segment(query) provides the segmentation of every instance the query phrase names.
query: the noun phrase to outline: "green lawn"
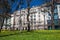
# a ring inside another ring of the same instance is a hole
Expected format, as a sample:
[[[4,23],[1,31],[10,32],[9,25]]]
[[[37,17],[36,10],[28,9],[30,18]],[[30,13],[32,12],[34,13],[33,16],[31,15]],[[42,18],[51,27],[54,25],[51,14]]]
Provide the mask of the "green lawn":
[[[37,30],[38,31],[26,32],[25,30],[24,32],[18,32],[18,31],[14,31],[14,32],[7,32],[5,33],[5,32],[0,33],[0,40],[60,40],[60,30],[40,30],[39,31]],[[9,34],[14,34],[14,35],[9,35]],[[8,35],[8,36],[4,36],[4,35]],[[2,35],[3,35],[3,36]],[[1,36],[2,36],[2,37]]]

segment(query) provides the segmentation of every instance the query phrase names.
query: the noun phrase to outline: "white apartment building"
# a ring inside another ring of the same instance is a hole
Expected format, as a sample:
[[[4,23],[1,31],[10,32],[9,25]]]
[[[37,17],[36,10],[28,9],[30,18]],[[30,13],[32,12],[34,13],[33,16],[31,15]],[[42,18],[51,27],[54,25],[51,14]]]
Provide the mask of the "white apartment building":
[[[51,18],[48,14],[48,12],[43,13],[45,12],[40,11],[42,10],[41,6],[37,6],[35,7],[33,6],[30,10],[30,14],[29,18],[30,24],[30,29],[33,29],[38,30],[36,29],[43,30],[44,28],[44,17],[45,19],[45,28],[47,29],[48,28],[47,25],[47,20],[50,20]],[[14,28],[16,30],[23,30],[27,29],[27,22],[28,24],[27,19],[28,10],[26,9],[21,9],[23,10],[19,10],[15,11],[12,15],[11,13],[11,19],[10,17],[7,21],[8,24],[10,24],[9,28],[13,29]],[[45,7],[42,8],[47,10],[47,8]],[[5,22],[3,23],[6,23],[6,19]],[[45,14],[45,18],[44,15],[44,13]],[[49,12],[50,12],[50,11],[49,10]],[[9,20],[10,20],[10,21],[9,22]],[[8,27],[8,26],[7,25],[7,27]]]
[[[42,29],[40,30],[44,29],[44,12],[41,11],[42,8],[39,6],[35,7],[32,7],[30,10],[30,14],[29,18],[30,24],[30,28],[33,29],[37,30],[38,29]],[[20,10],[16,11],[10,16],[12,16],[11,19],[11,27],[13,27],[13,26],[17,29],[23,29],[23,30],[27,29],[27,22],[28,24],[27,20],[27,16],[28,12],[27,11],[29,10],[25,9]],[[48,20],[52,19],[51,18],[48,14],[48,12],[45,12],[45,27],[47,30],[47,20]],[[43,8],[48,9],[46,7]],[[15,22],[14,23],[14,21],[15,21]],[[50,19],[49,19],[49,18],[50,18]]]
[[[15,30],[18,30],[20,26],[20,11],[16,11],[12,14],[11,15],[11,28],[13,28],[13,26]]]
[[[32,7],[30,11],[31,14],[30,15],[31,27],[34,29],[40,29],[40,30],[44,29],[44,14],[45,16],[45,29],[47,29],[47,20],[50,20],[51,18],[48,14],[48,12],[44,12],[46,13],[42,12],[42,10],[41,6],[37,6],[39,7]],[[44,7],[42,8],[48,10],[46,7]],[[49,12],[50,12],[51,11],[49,11]]]
[[[21,21],[20,25],[21,27],[19,28],[24,30],[27,29],[27,16],[28,12],[27,14],[27,9],[24,9],[20,10],[20,23]]]
[[[43,30],[45,28],[45,29],[48,29],[48,26],[47,25],[48,25],[48,23],[47,20],[51,20],[51,16],[50,15],[51,14],[51,7],[42,7],[47,4],[45,4],[41,6],[35,6],[35,7],[34,6],[30,9],[30,16],[29,16],[29,20],[30,22],[29,23],[30,23],[30,29],[35,29],[35,30]],[[27,22],[27,14],[28,14],[28,11],[27,8],[25,9],[18,10],[13,13],[13,14],[11,14],[11,27],[13,28],[13,27],[15,27],[15,31],[16,29],[23,30],[27,29],[27,24],[28,22]],[[54,19],[60,19],[60,3],[58,3],[55,5],[55,10],[54,10]],[[45,9],[46,11],[44,12],[44,11],[41,11]],[[44,23],[45,23],[45,27],[44,27]],[[51,21],[49,22],[50,23]],[[46,15],[44,16],[44,15]],[[44,20],[46,20],[44,21]],[[45,19],[44,18],[45,18]],[[57,20],[56,21],[57,21]],[[58,23],[57,24],[58,24]]]
[[[27,28],[27,10],[26,9],[22,9],[22,10],[15,11],[12,15],[11,13],[11,27],[13,28],[14,26],[15,30],[18,29],[19,30]]]
[[[45,29],[48,29],[48,25],[47,27],[48,23],[47,20],[51,20],[51,16],[48,15],[51,14],[51,7],[47,7],[35,6],[36,7],[33,6],[30,10],[30,14],[29,18],[30,24],[30,28],[33,29],[38,30],[36,29],[43,30],[44,28],[44,14],[45,16]],[[21,10],[16,11],[10,16],[12,16],[11,19],[11,27],[13,27],[14,26],[16,30],[17,29],[25,29],[23,30],[27,29],[27,22],[28,24],[27,20],[27,16],[28,12],[27,11],[29,10],[25,9],[23,9]],[[60,12],[59,14],[60,10],[59,12],[60,8],[60,5],[56,5],[57,9],[58,10],[53,10],[56,12],[53,12],[58,14],[58,18],[60,19]],[[41,10],[43,9],[47,10],[45,13]],[[57,19],[57,16],[54,16],[54,19]],[[14,21],[15,18],[15,23]],[[14,23],[15,25],[13,25]],[[47,11],[48,11],[48,12],[47,13]]]

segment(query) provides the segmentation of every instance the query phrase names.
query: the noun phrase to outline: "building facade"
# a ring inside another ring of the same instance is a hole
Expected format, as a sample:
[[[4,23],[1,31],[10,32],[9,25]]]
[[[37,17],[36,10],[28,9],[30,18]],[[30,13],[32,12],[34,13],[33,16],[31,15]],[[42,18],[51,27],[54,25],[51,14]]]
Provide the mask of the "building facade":
[[[47,20],[50,20],[51,18],[48,14],[47,10],[46,12],[44,13],[43,11],[42,13],[42,7],[40,6],[36,7],[32,7],[30,11],[31,15],[30,13],[30,17],[31,25],[33,26],[30,26],[34,28],[32,29],[39,29],[40,30],[47,29]],[[47,9],[46,10],[48,9],[45,7],[43,7],[43,9]],[[45,16],[44,17],[44,15],[45,15]],[[45,19],[44,20],[44,18],[45,18]]]
[[[54,6],[55,6],[54,11],[54,23],[55,29],[60,29],[60,0],[57,0],[57,1]],[[47,29],[52,29],[51,25],[47,27],[49,28]],[[48,23],[49,24],[51,24],[51,21],[50,19]]]
[[[30,25],[30,29],[32,29],[39,30],[37,29],[42,30],[45,28],[45,29],[49,28],[47,26],[47,20],[50,20],[51,18],[48,14],[47,10],[45,13],[40,10],[42,10],[41,6],[34,7],[34,5],[30,10],[29,21]],[[12,16],[11,19],[11,27],[13,27],[14,25],[15,29],[23,29],[23,30],[27,29],[27,22],[28,24],[27,19],[28,10],[27,9],[23,9],[21,10],[16,11],[10,16]],[[47,7],[44,7],[42,8],[48,10]],[[44,23],[45,21],[45,25],[44,27]],[[50,11],[49,10],[49,12],[50,12]],[[45,15],[45,16],[44,17],[44,15]],[[44,20],[44,18],[45,18],[45,19]]]
[[[44,7],[43,5],[41,6],[35,6],[34,8],[34,6],[31,8],[30,9],[29,21],[30,25],[30,29],[33,30],[31,29],[38,30],[51,29],[52,29],[51,24],[51,7],[50,6],[48,7]],[[14,28],[16,30],[26,30],[27,28],[28,23],[27,20],[27,16],[28,12],[27,8],[25,9],[23,9],[15,11],[12,15],[11,13],[11,28]],[[60,3],[56,3],[55,5],[54,14],[54,20],[55,28],[60,28]]]

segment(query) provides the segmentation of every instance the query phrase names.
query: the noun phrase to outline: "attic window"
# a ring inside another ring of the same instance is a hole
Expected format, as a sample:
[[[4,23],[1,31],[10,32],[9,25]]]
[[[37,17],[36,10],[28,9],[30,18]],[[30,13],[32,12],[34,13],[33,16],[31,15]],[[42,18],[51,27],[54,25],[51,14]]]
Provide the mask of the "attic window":
[[[24,13],[25,13],[25,11],[21,11]]]

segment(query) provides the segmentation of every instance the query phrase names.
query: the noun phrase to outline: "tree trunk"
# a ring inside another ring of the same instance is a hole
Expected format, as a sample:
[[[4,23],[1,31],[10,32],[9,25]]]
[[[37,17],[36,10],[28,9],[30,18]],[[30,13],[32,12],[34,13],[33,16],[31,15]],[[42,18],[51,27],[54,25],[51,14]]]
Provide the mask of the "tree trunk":
[[[28,26],[28,30],[26,31],[30,31],[30,25],[29,18],[30,12],[29,14],[30,8],[28,8],[28,13],[27,18]]]
[[[7,29],[7,17],[6,20],[5,29]]]
[[[54,0],[52,0],[51,9],[51,24],[53,31],[55,29],[54,24]]]
[[[1,22],[0,31],[1,33],[2,26],[3,28],[4,20],[4,16],[1,20],[3,20]]]

